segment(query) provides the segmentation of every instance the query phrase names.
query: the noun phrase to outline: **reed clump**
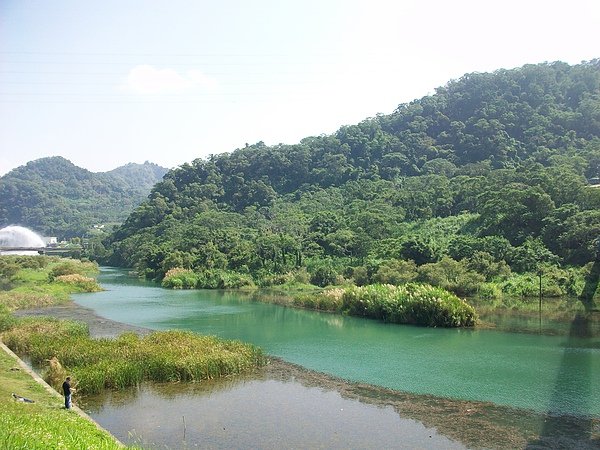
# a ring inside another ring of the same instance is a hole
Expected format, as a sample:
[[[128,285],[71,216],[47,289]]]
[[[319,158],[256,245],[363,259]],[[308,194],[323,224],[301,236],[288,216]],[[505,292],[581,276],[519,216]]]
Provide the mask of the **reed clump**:
[[[343,310],[349,314],[374,318],[387,322],[412,324],[436,327],[467,327],[476,325],[477,316],[474,308],[465,301],[444,289],[427,285],[411,283],[398,286],[377,284],[359,287],[348,288],[343,295]]]
[[[54,278],[54,283],[62,283],[71,286],[78,292],[97,292],[103,290],[94,278],[89,277],[79,274],[69,274],[67,275],[61,275]]]
[[[50,319],[29,319],[16,325],[2,334],[2,339],[14,351],[28,356],[34,364],[44,366],[54,358],[68,371],[78,384],[78,391],[84,394],[96,393],[106,388],[120,389],[137,385],[145,380],[161,382],[198,381],[248,372],[265,364],[265,356],[259,348],[242,342],[225,340],[210,336],[201,336],[185,331],[171,331],[155,332],[142,338],[132,333],[126,333],[115,339],[91,339],[86,328],[72,323]],[[47,378],[57,390],[56,379],[49,370]]]
[[[314,309],[338,312],[350,315],[371,318],[393,323],[410,324],[435,327],[467,327],[474,326],[477,320],[477,315],[475,309],[465,301],[453,294],[441,288],[415,283],[408,283],[399,286],[380,284],[331,289],[314,294],[305,294],[294,299],[294,305]]]

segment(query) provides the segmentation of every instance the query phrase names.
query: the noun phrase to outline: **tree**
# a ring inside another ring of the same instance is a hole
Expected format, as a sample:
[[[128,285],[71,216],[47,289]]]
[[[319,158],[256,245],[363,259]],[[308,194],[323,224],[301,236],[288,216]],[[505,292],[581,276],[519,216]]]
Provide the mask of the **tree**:
[[[377,271],[373,277],[373,281],[377,283],[397,285],[414,281],[418,277],[417,267],[414,261],[410,260],[406,261],[400,260],[389,260],[381,263],[378,268]]]
[[[438,260],[440,256],[438,251],[432,243],[418,238],[411,238],[402,244],[400,253],[403,259],[415,261],[414,262],[418,265],[434,262]]]
[[[486,199],[483,202],[479,221],[483,235],[501,235],[508,239],[513,245],[522,243],[529,237],[540,237],[544,224],[544,219],[551,214],[554,209],[554,204],[550,196],[537,187],[528,186],[523,184],[512,183],[506,187],[483,194]]]
[[[511,253],[509,262],[512,269],[518,272],[537,272],[542,265],[554,265],[558,263],[559,258],[547,249],[540,238],[528,238],[523,244],[515,248]]]

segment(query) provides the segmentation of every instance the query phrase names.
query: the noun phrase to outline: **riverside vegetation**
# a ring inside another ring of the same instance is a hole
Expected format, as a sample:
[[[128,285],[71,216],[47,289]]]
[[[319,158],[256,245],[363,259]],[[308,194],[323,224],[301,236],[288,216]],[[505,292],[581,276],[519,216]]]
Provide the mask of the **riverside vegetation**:
[[[436,327],[463,327],[474,326],[478,318],[474,308],[453,294],[441,288],[411,283],[398,286],[390,285],[374,285],[326,290],[316,294],[307,294],[296,296],[292,302],[296,305],[312,309],[341,312],[351,315],[378,319],[386,322],[422,325]]]
[[[142,338],[127,332],[116,339],[94,339],[90,337],[87,325],[79,322],[49,318],[17,318],[11,313],[16,309],[64,303],[69,293],[97,291],[99,287],[94,279],[83,275],[98,270],[94,263],[39,256],[1,256],[0,261],[0,276],[4,290],[0,298],[0,339],[12,350],[27,357],[44,370],[46,380],[58,391],[67,373],[71,375],[78,388],[78,395],[96,393],[106,388],[121,389],[137,385],[146,380],[167,382],[180,381],[197,381],[247,372],[266,364],[266,359],[261,350],[253,345],[180,331],[154,332]],[[29,409],[13,402],[7,394],[0,399],[0,404],[8,404],[0,419],[0,448],[41,448],[48,442],[65,443],[66,448],[114,448],[115,444],[91,424],[78,426],[80,420],[59,409],[60,402],[45,398],[40,406],[35,405]],[[13,375],[4,369],[0,374],[0,391],[14,385]],[[41,398],[36,388],[22,389],[18,388],[20,395],[27,394],[36,399]],[[5,366],[5,356],[0,355],[0,365]],[[72,433],[73,424],[78,424],[76,433]],[[26,411],[36,413],[27,416]]]
[[[0,448],[7,449],[20,449],[45,450],[49,448],[110,450],[123,448],[109,434],[98,429],[94,424],[80,416],[64,409],[62,400],[46,391],[41,385],[32,382],[30,375],[21,370],[14,359],[4,352],[0,351],[0,427]],[[17,393],[25,398],[32,399],[35,403],[15,402],[12,397],[11,393]]]
[[[55,257],[37,256],[20,256],[2,255],[0,259],[0,303],[10,310],[47,306],[69,302],[69,295],[73,293],[94,292],[101,290],[100,286],[92,276],[98,274],[98,267],[96,263]]]

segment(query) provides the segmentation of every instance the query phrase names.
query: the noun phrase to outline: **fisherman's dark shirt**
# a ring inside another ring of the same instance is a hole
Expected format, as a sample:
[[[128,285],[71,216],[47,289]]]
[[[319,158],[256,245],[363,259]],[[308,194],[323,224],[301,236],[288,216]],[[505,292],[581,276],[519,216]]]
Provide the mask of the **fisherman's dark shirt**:
[[[66,382],[63,382],[62,387],[64,394],[65,395],[70,395],[71,393],[71,387],[69,382],[68,381],[64,381]]]

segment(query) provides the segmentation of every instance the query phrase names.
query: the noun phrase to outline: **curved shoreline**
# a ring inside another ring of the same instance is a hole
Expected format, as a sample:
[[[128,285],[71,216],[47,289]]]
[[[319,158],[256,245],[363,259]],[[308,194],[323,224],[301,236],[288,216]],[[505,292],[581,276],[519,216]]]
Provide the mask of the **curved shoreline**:
[[[278,358],[270,357],[270,364],[249,376],[259,380],[295,381],[305,386],[338,392],[342,397],[356,400],[364,404],[393,408],[401,418],[419,421],[428,427],[434,428],[441,434],[462,443],[470,448],[531,448],[560,445],[570,448],[600,448],[600,418],[585,419],[565,416],[557,418],[549,415],[495,405],[491,403],[448,399],[424,395],[411,394],[362,383],[355,383],[304,368]],[[16,311],[15,315],[19,317],[36,316],[45,316],[82,321],[88,324],[91,336],[97,338],[111,338],[126,332],[149,334],[152,330],[103,318],[90,309],[71,302],[64,305]],[[582,433],[582,428],[589,430]]]

